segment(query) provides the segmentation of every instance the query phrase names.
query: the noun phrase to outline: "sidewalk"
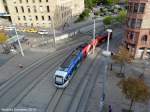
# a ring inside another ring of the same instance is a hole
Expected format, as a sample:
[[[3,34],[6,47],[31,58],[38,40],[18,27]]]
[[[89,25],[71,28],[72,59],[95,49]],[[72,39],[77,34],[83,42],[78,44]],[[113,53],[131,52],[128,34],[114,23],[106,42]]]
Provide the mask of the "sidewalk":
[[[17,54],[6,60],[5,59],[5,63],[3,63],[3,64],[0,68],[0,86],[12,77],[17,73],[19,72],[33,63],[43,57],[47,55],[49,53],[44,52],[46,53],[42,52],[44,53],[38,52],[34,52],[27,50],[24,52],[25,56],[23,57],[22,58],[21,54]],[[19,69],[18,64],[22,64],[23,66],[23,68],[20,68]],[[6,55],[8,56],[5,55],[5,57],[9,57],[10,54]],[[0,57],[1,59],[3,58],[1,57]]]
[[[70,42],[74,39],[66,39],[62,40],[58,42],[57,41],[57,45],[55,49],[52,46],[50,42],[48,45],[43,45],[45,46],[31,48],[30,46],[23,45],[24,52],[25,56],[22,57],[21,54],[17,54],[15,55],[11,54],[7,54],[3,55],[1,53],[0,58],[0,86],[12,77],[17,73],[19,72],[33,63],[45,56],[49,54],[49,53],[53,53],[56,49],[57,50],[64,48],[70,44]],[[18,64],[22,64],[23,66],[23,68],[19,68],[18,65]],[[83,38],[85,38],[84,36]],[[18,49],[19,51],[19,48]]]
[[[106,86],[107,91],[106,104],[107,108],[109,104],[110,106],[111,104],[113,112],[122,112],[122,109],[127,109],[129,108],[130,100],[127,100],[117,85],[118,83],[121,79],[121,78],[116,77],[116,73],[118,73],[120,69],[120,66],[115,66],[114,64],[113,71],[110,71],[108,72],[107,87]],[[142,68],[138,68],[134,65],[137,64],[141,64],[139,63],[135,63],[131,65],[127,65],[125,69],[125,76],[128,77],[130,76],[135,77],[137,78],[143,70]],[[133,106],[132,110],[134,110],[134,112],[150,112],[150,102],[149,100],[148,104],[140,103],[135,103]],[[144,79],[146,83],[150,86],[150,74],[149,76],[150,70],[146,71],[145,72],[145,79]],[[141,60],[140,62],[142,62]]]

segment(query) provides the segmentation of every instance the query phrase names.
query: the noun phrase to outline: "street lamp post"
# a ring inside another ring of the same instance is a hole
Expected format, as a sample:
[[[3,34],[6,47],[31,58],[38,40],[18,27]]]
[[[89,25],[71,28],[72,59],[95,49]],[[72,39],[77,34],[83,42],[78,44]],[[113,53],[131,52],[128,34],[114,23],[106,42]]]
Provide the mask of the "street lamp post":
[[[54,48],[56,47],[56,42],[55,37],[56,39],[55,28],[54,23],[54,19],[52,19],[52,26],[53,32],[53,36]]]
[[[8,28],[9,30],[13,30],[14,28],[17,39],[20,49],[21,55],[24,56],[23,48],[22,48],[18,35],[17,31],[15,26],[12,27],[6,27],[6,30]]]
[[[111,54],[111,52],[109,50],[109,42],[110,36],[112,32],[112,29],[107,29],[108,34],[107,43],[107,50],[105,51],[103,51],[103,55],[108,56],[112,55]]]
[[[94,24],[93,27],[94,25],[93,30],[93,43],[94,41],[93,46],[93,55],[94,53],[95,47],[94,43],[95,45],[95,18],[94,20]]]
[[[17,39],[19,46],[20,47],[21,55],[24,56],[23,48],[22,48],[18,35],[16,28],[17,27],[14,27]]]

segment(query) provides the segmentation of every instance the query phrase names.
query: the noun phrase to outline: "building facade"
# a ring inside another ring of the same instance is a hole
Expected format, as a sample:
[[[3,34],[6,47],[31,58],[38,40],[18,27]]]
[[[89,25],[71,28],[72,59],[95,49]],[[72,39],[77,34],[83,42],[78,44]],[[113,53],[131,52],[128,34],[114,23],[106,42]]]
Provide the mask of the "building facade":
[[[7,11],[7,9],[6,0],[0,0],[0,16],[2,16],[6,14],[7,14],[8,9]]]
[[[52,26],[52,21],[56,28],[57,27],[58,27],[67,23],[75,16],[78,15],[83,12],[84,8],[84,0],[6,0],[7,5],[9,13],[12,23],[20,26],[39,27],[44,27],[48,28]]]
[[[129,50],[133,57],[138,58],[145,58],[143,57],[147,56],[150,51],[150,0],[128,0],[128,5],[127,22],[125,30],[126,28],[125,44],[126,46]]]

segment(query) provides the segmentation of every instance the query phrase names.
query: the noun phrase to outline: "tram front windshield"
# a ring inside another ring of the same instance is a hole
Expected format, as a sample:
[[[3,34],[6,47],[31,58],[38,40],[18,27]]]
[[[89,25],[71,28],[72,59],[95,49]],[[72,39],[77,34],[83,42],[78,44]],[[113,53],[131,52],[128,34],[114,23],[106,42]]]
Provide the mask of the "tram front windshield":
[[[60,76],[56,76],[55,79],[55,83],[58,84],[63,84],[63,77]]]

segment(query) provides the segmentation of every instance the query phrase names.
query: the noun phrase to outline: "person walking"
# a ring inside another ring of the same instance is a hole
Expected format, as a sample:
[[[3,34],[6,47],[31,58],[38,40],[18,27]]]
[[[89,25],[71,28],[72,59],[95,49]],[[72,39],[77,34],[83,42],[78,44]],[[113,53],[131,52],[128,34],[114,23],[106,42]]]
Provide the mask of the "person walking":
[[[109,111],[107,112],[112,112],[112,108],[110,104],[109,106]]]

